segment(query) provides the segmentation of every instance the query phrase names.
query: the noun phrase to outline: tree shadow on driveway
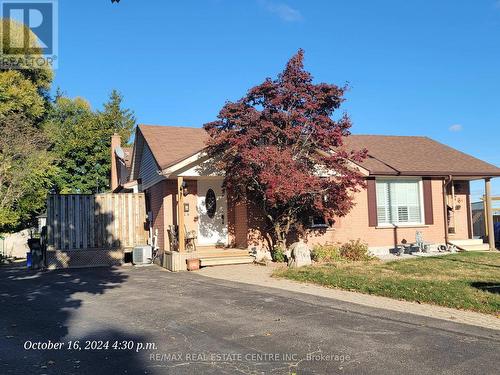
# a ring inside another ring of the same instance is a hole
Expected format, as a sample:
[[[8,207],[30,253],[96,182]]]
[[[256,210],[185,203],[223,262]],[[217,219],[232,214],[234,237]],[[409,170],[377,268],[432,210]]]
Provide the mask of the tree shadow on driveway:
[[[108,268],[61,270],[47,272],[27,270],[3,265],[0,269],[0,373],[6,374],[13,373],[25,374],[30,373],[60,374],[65,373],[144,373],[144,364],[136,354],[130,350],[115,349],[101,350],[85,350],[85,340],[130,341],[139,342],[146,341],[143,337],[127,335],[122,330],[100,325],[86,325],[80,322],[78,312],[84,303],[98,303],[96,297],[117,288],[127,280],[128,276],[117,269]],[[47,343],[50,339],[52,343],[64,342],[65,346],[59,350],[28,350],[24,348],[26,341]],[[81,350],[68,350],[69,340],[79,340]],[[85,301],[78,297],[85,295]],[[79,325],[78,330],[73,327]]]

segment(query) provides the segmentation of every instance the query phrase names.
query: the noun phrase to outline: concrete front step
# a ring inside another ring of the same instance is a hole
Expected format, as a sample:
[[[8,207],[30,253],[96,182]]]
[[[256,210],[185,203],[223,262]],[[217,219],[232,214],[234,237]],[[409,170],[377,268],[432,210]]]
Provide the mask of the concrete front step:
[[[480,245],[468,245],[456,246],[463,250],[468,251],[489,251],[490,249],[489,245],[487,244],[484,244]]]
[[[488,244],[483,243],[483,239],[467,239],[465,240],[450,240],[449,243],[456,246],[458,248],[465,251],[489,251],[490,249]]]
[[[472,239],[454,240],[452,239],[448,242],[456,246],[466,246],[483,245],[484,243],[482,239]]]
[[[227,256],[223,257],[200,257],[200,264],[202,267],[207,266],[225,265],[234,264],[242,264],[253,263],[255,258],[251,256]]]

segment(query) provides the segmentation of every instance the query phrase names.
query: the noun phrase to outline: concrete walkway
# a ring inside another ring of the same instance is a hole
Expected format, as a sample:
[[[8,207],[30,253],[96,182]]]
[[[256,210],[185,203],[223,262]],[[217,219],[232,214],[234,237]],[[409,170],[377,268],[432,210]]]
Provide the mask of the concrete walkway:
[[[423,304],[364,294],[325,287],[307,283],[303,283],[290,280],[270,277],[274,270],[280,266],[275,264],[264,266],[249,264],[243,265],[233,265],[202,268],[197,274],[212,278],[280,289],[323,297],[361,305],[417,315],[486,328],[500,330],[500,318],[490,315],[427,304]]]

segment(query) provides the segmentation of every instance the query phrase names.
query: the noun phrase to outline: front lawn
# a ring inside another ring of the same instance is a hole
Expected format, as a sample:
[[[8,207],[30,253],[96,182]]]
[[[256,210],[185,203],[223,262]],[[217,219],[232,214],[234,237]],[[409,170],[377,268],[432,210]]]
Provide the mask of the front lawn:
[[[400,299],[434,304],[454,308],[471,310],[500,316],[500,253],[465,252],[450,255],[401,260],[384,263],[377,261],[355,262],[338,262],[295,269],[277,270],[273,276],[287,278],[299,281],[316,283],[325,286]]]

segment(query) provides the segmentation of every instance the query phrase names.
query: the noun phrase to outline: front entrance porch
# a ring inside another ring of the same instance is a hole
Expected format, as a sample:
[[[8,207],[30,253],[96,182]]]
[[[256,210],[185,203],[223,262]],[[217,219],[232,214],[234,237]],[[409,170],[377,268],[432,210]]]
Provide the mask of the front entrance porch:
[[[466,177],[450,176],[443,181],[443,194],[445,218],[445,239],[447,244],[451,244],[464,251],[482,251],[495,250],[494,224],[492,202],[494,199],[491,193],[491,178],[486,176]],[[482,210],[482,222],[480,225],[482,232],[479,237],[473,227],[477,227],[478,215],[474,214],[470,199],[471,199],[470,182],[483,179],[485,183]]]
[[[220,265],[253,263],[254,259],[250,254],[244,241],[238,241],[235,236],[235,204],[222,189],[223,177],[205,172],[207,168],[199,169],[187,166],[184,169],[166,176],[171,188],[166,198],[164,227],[167,233],[164,238],[168,241],[160,259],[160,265],[172,271],[180,271],[187,270],[186,260],[191,259],[199,259],[201,267]]]
[[[189,249],[193,250],[200,247],[227,247],[231,244],[229,230],[228,200],[226,195],[223,191],[221,177],[191,176],[187,177],[177,176],[177,190],[173,204],[172,217],[167,217],[166,224],[173,223],[176,229],[174,245],[170,244],[169,249],[183,252]]]

